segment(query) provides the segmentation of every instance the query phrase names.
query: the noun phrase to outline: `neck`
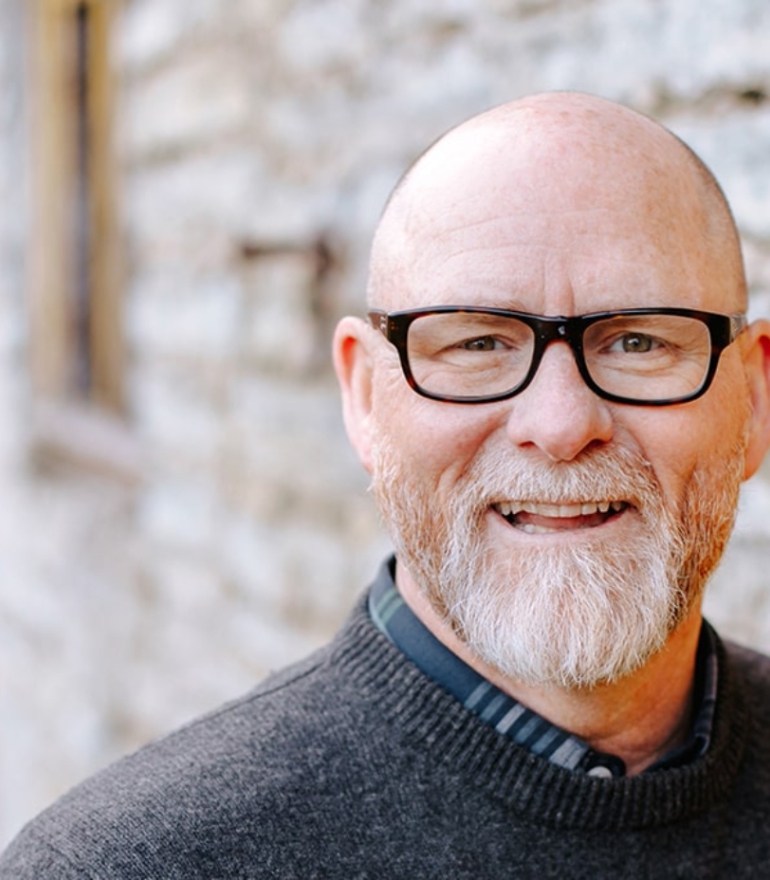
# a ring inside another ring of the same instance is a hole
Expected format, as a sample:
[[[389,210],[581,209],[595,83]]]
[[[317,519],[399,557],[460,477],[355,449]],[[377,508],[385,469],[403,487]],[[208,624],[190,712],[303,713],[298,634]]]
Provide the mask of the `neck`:
[[[687,738],[691,721],[696,655],[701,623],[700,605],[696,605],[670,636],[663,648],[639,670],[619,681],[586,689],[568,690],[555,687],[531,687],[509,677],[481,659],[460,640],[449,625],[434,610],[407,570],[400,565],[397,570],[398,588],[405,602],[436,638],[471,667],[513,698],[552,723],[580,737],[594,749],[620,757],[625,762],[628,775],[638,774]]]

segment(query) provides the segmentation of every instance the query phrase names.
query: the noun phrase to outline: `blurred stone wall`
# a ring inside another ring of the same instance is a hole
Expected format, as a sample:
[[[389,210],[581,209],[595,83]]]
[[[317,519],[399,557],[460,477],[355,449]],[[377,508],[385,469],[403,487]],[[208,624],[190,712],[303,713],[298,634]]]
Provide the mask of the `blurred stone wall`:
[[[563,88],[590,91],[628,104],[665,122],[698,150],[724,184],[745,239],[754,313],[770,314],[770,6],[759,0],[431,0],[228,0],[124,0],[115,31],[114,62],[119,84],[117,128],[121,222],[125,257],[125,330],[129,347],[127,424],[142,454],[143,480],[134,489],[73,469],[42,467],[30,449],[24,275],[29,141],[24,2],[0,0],[0,498],[0,843],[54,796],[106,761],[231,696],[327,638],[373,573],[385,547],[360,469],[346,443],[328,357],[331,328],[339,314],[361,311],[367,249],[381,205],[405,164],[441,132],[476,111],[529,92]],[[736,535],[709,600],[709,615],[727,632],[770,651],[770,590],[764,573],[770,562],[770,470],[748,485]]]

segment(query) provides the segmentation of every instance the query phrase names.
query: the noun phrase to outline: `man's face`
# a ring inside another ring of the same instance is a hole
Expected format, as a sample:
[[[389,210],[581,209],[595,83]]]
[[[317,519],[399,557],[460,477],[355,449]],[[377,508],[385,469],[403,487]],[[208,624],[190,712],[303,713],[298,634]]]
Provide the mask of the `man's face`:
[[[602,400],[585,386],[566,343],[551,344],[530,387],[509,401],[479,405],[450,404],[420,398],[405,384],[395,351],[379,338],[372,390],[374,487],[399,552],[399,579],[412,579],[467,642],[485,659],[522,681],[580,686],[620,677],[643,663],[699,603],[702,586],[719,557],[730,530],[742,471],[748,399],[738,345],[727,348],[710,391],[692,403],[659,408],[615,404]],[[681,184],[625,170],[607,171],[584,157],[572,176],[562,156],[557,173],[547,156],[536,163],[526,156],[499,179],[462,161],[462,150],[424,172],[421,186],[430,214],[417,205],[409,214],[397,280],[383,307],[389,310],[440,305],[501,307],[545,315],[566,315],[645,306],[678,306],[724,313],[738,310],[739,303],[724,294],[735,286],[708,251],[698,206],[678,207],[693,201],[692,180]],[[441,180],[452,173],[452,188]]]

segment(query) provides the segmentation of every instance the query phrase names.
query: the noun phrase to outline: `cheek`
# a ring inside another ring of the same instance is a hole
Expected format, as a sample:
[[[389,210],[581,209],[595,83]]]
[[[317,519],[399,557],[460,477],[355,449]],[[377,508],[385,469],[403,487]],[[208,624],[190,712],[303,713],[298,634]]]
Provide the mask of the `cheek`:
[[[505,422],[497,407],[485,406],[465,406],[433,401],[422,397],[411,390],[400,375],[384,374],[374,388],[374,408],[377,435],[389,441],[410,471],[432,490],[442,494],[449,491],[495,432],[504,429]]]
[[[677,509],[687,487],[698,472],[717,480],[741,452],[748,414],[745,396],[736,389],[731,393],[711,386],[713,391],[694,403],[658,410],[640,410],[635,413],[634,424],[629,430],[641,452],[651,464],[659,481],[665,498],[672,509]]]

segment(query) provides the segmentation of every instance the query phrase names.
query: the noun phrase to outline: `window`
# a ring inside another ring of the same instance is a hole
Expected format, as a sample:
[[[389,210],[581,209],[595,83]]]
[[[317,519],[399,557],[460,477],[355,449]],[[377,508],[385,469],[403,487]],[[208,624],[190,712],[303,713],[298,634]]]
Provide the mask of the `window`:
[[[119,254],[114,192],[115,178],[111,125],[113,83],[109,61],[110,30],[116,7],[115,0],[36,0],[30,5],[31,67],[29,100],[31,112],[31,207],[28,267],[31,374],[36,403],[38,442],[49,453],[53,447],[80,446],[79,458],[111,456],[104,447],[106,424],[120,416],[124,405],[123,371],[124,349],[121,328]],[[86,426],[95,419],[101,423],[94,432]]]
[[[75,397],[117,411],[122,408],[122,348],[119,335],[112,153],[110,138],[110,81],[107,53],[111,4],[102,0],[37,0],[32,90],[32,176],[33,202],[30,264],[33,376],[36,391],[47,398]]]

